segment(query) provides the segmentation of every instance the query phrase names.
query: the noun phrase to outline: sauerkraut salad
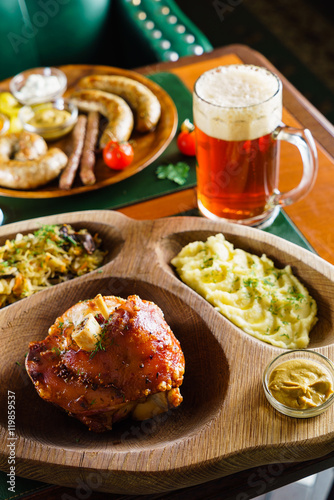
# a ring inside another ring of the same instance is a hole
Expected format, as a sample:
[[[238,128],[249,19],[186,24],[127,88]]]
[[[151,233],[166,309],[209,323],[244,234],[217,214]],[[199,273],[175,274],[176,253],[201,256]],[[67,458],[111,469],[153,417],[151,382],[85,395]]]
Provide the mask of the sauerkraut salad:
[[[4,245],[0,247],[0,308],[29,296],[43,289],[93,271],[102,265],[106,253],[100,249],[102,241],[97,233],[93,237],[86,228],[77,231],[71,226],[67,224],[61,225],[45,225],[34,232],[24,235],[20,233],[16,235],[15,239],[7,240]]]

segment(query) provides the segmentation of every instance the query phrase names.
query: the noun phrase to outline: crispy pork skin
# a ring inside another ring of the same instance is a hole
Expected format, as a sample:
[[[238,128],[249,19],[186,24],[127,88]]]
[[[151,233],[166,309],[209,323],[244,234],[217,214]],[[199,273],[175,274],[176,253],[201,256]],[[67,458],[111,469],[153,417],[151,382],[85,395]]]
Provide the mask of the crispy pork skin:
[[[150,418],[180,404],[182,400],[179,388],[183,381],[185,363],[184,356],[179,343],[168,325],[160,308],[152,302],[140,299],[137,295],[129,296],[126,300],[118,297],[99,295],[93,299],[79,302],[66,311],[49,329],[48,335],[44,340],[30,343],[26,363],[26,369],[39,395],[44,399],[61,407],[69,414],[77,418],[95,432],[102,432],[111,429],[114,423],[130,415],[139,420]]]

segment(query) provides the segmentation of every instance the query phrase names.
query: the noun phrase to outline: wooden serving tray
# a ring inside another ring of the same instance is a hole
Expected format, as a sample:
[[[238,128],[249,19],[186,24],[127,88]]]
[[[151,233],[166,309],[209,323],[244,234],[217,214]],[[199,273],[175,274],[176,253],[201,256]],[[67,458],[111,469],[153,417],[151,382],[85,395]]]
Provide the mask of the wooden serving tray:
[[[204,239],[221,231],[235,246],[260,255],[264,253],[280,267],[289,264],[317,301],[319,310],[319,320],[311,334],[310,347],[334,360],[334,267],[312,253],[282,239],[255,229],[193,217],[180,217],[150,221],[135,221],[113,211],[84,211],[36,219],[0,227],[0,243],[19,232],[31,231],[46,223],[69,223],[78,228],[85,227],[100,234],[109,253],[102,268],[87,275],[53,287],[0,310],[0,349],[1,355],[0,378],[0,469],[8,472],[8,391],[15,393],[16,411],[15,447],[16,475],[70,487],[86,484],[92,489],[122,494],[146,494],[167,491],[200,483],[249,468],[270,463],[308,460],[322,456],[333,450],[334,436],[334,405],[318,417],[307,419],[294,419],[276,412],[266,400],[262,387],[262,374],[267,363],[283,350],[264,343],[244,333],[226,319],[201,297],[180,281],[169,262],[187,242]],[[49,327],[68,307],[80,300],[93,297],[98,293],[125,296],[137,293],[141,298],[154,301],[163,310],[167,321],[181,343],[186,359],[185,379],[181,390],[184,400],[180,407],[155,419],[139,422],[128,420],[116,425],[112,431],[101,434],[91,433],[79,422],[40,398],[25,372],[24,358],[29,342],[45,338]]]

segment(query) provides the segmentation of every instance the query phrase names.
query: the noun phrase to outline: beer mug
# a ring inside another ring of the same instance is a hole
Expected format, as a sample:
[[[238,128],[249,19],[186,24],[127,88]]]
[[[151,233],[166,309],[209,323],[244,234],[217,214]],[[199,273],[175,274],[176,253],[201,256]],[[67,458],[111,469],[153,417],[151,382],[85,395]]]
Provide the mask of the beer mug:
[[[198,207],[203,215],[214,220],[226,219],[231,222],[264,228],[271,224],[279,212],[279,208],[297,201],[309,192],[315,181],[318,167],[316,146],[309,130],[301,130],[285,126],[282,122],[282,83],[278,76],[263,67],[240,64],[220,67],[207,71],[199,77],[195,84],[193,96],[193,110],[196,140]],[[298,186],[288,192],[280,192],[278,188],[279,166],[279,140],[288,141],[299,148],[303,164],[303,176]]]

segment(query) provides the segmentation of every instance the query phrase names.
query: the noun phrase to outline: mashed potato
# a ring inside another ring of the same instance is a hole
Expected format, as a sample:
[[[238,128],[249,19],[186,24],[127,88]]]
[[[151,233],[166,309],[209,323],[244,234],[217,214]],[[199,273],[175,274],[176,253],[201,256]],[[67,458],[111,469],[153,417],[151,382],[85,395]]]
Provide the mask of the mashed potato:
[[[221,233],[208,238],[206,242],[196,241],[185,246],[181,251],[171,262],[184,282],[200,294],[233,323],[249,334],[272,345],[285,348],[306,348],[309,342],[309,332],[316,322],[317,306],[315,301],[309,294],[307,290],[292,273],[290,266],[280,269],[275,268],[273,262],[264,255],[260,257],[246,252],[240,249],[234,249],[233,245],[226,240]]]

